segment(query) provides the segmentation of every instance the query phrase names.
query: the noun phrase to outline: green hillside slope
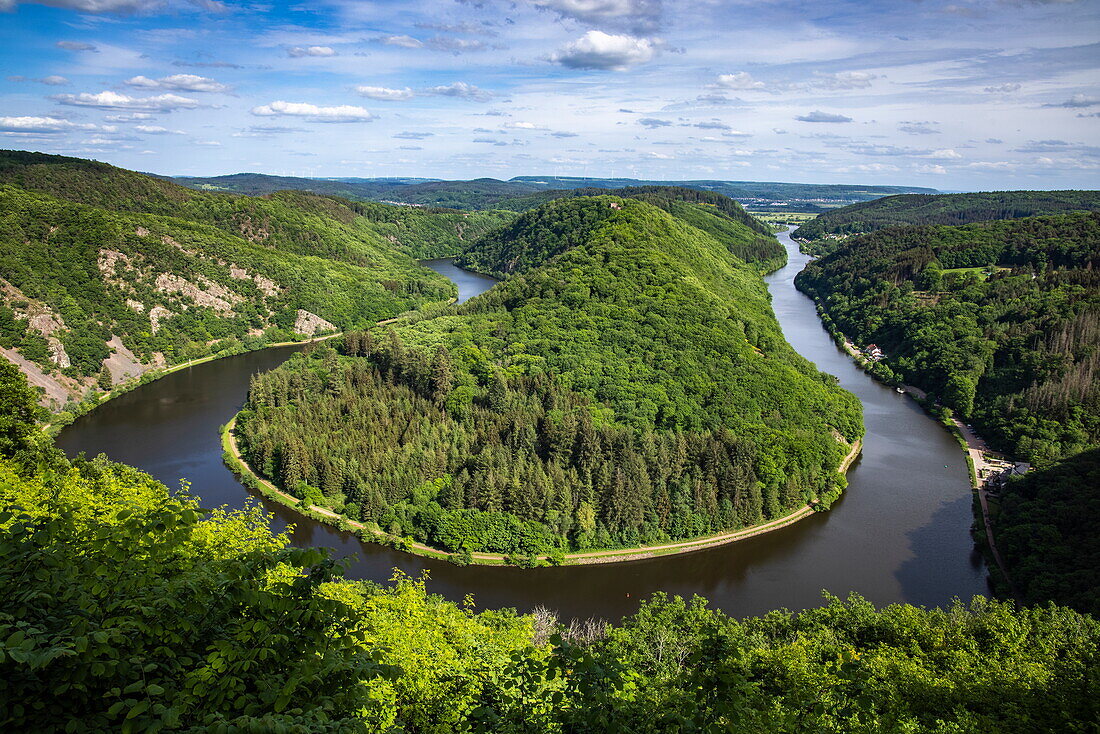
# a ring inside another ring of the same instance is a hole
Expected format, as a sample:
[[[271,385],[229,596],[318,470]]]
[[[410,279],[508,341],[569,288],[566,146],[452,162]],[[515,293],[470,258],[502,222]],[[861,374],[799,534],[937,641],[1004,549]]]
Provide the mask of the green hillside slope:
[[[516,238],[505,254],[500,237],[488,236],[470,249],[492,270],[517,273],[469,303],[422,315],[388,333],[349,336],[344,359],[320,351],[256,378],[237,427],[251,464],[290,491],[342,509],[344,513],[455,551],[489,551],[522,555],[572,548],[619,546],[702,535],[774,519],[810,501],[825,509],[845,485],[836,468],[862,431],[858,402],[791,349],[781,335],[760,275],[709,235],[644,202],[607,196],[559,200],[529,214],[509,230]]]
[[[910,225],[960,225],[983,221],[1009,219],[1077,211],[1100,210],[1100,191],[998,191],[977,193],[932,195],[912,194],[890,196],[829,211],[802,225],[791,236],[810,241],[820,239],[828,235],[847,235],[874,231],[888,227]]]
[[[433,249],[434,236],[406,237],[407,244],[376,229],[374,222],[340,200],[287,191],[264,199],[195,192],[168,182],[87,160],[0,151],[0,346],[45,392],[42,400],[56,408],[90,390],[105,389],[150,369],[216,353],[236,351],[305,334],[359,327],[426,303],[448,299],[455,290],[444,278],[418,265],[409,252]]]
[[[918,386],[976,423],[993,445],[1021,459],[1043,465],[1100,444],[1100,275],[1100,213],[1081,213],[948,227],[913,227],[888,229],[848,240],[839,250],[809,264],[795,283],[816,299],[833,325],[859,344],[877,343],[887,354],[876,372]]]
[[[1040,604],[1051,601],[1094,615],[1100,615],[1100,448],[1074,456],[1055,466],[1011,482],[1001,491],[993,521],[997,544],[1011,573],[1012,580],[1027,604]]]
[[[751,216],[736,202],[724,195],[678,187],[653,187],[627,188],[615,191],[614,195],[644,201],[665,210],[684,223],[703,231],[726,246],[731,253],[765,271],[774,270],[786,263],[786,253],[768,227]],[[572,246],[571,238],[582,237],[586,227],[560,217],[557,209],[544,207],[529,212],[512,226],[493,233],[479,242],[476,247],[463,253],[457,262],[465,267],[504,277]],[[541,195],[546,201],[599,196],[609,192],[588,188],[547,192]],[[571,209],[574,215],[597,219],[609,216],[615,211],[602,206],[585,205]],[[511,253],[524,252],[522,262]]]

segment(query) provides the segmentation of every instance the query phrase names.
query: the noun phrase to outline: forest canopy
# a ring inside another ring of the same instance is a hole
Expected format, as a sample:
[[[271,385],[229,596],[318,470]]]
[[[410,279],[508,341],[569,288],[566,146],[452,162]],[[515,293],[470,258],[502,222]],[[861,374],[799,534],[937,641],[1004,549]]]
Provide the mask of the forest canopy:
[[[1074,212],[1100,210],[1100,191],[1005,191],[951,194],[901,194],[854,204],[829,211],[800,226],[791,235],[798,239],[812,241],[828,235],[845,235],[866,233],[890,227],[910,225],[961,225],[978,222]]]
[[[890,228],[848,240],[838,251],[808,264],[795,283],[816,299],[829,323],[860,345],[877,344],[887,355],[874,370],[880,377],[916,385],[975,424],[993,447],[1042,466],[1100,444],[1100,270],[1100,213],[1079,213],[972,224],[959,227],[933,226]]]
[[[306,335],[363,327],[428,303],[444,301],[453,296],[455,287],[443,277],[419,265],[415,259],[455,254],[475,238],[512,220],[510,212],[465,213],[352,202],[290,190],[259,197],[193,191],[168,181],[92,161],[16,151],[0,152],[0,345],[48,376],[59,387],[49,395],[55,407],[90,390],[105,390],[156,365],[169,365],[218,353],[230,353]]]
[[[410,318],[385,329],[346,335],[341,356],[322,349],[254,379],[246,408],[237,421],[242,448],[253,467],[300,498],[308,497],[395,535],[408,535],[458,554],[481,551],[527,556],[580,548],[626,546],[705,535],[773,520],[808,504],[825,509],[845,486],[837,467],[863,431],[858,402],[791,349],[783,339],[760,275],[715,237],[639,200],[605,196],[562,199],[524,215],[502,237],[487,234],[463,256],[486,270],[516,274],[470,302]]]

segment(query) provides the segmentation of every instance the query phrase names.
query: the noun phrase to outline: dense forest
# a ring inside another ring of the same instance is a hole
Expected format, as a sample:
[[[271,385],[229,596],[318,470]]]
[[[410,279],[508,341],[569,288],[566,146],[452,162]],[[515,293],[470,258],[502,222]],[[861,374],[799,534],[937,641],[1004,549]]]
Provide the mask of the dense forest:
[[[594,198],[606,193],[598,189],[577,189],[552,193],[547,201],[584,197],[593,201],[570,207],[570,218],[562,218],[560,207],[542,207],[526,213],[509,225],[493,232],[462,253],[455,263],[464,267],[503,278],[526,269],[572,247],[585,237],[593,225],[613,215],[616,210]],[[646,202],[664,210],[682,222],[706,233],[726,246],[732,254],[766,272],[782,267],[786,262],[786,252],[767,226],[750,215],[736,202],[722,195],[679,187],[634,187],[616,191],[614,195]]]
[[[841,249],[809,264],[795,283],[817,300],[830,324],[860,345],[877,343],[887,356],[873,368],[878,376],[916,385],[975,424],[993,447],[1041,466],[1100,444],[1100,270],[1100,213],[1081,213],[948,227],[933,226],[892,228],[850,239]]]
[[[654,597],[623,621],[562,624],[546,609],[527,615],[448,602],[429,593],[423,580],[397,576],[387,585],[341,579],[341,565],[322,550],[292,548],[259,509],[207,511],[188,490],[172,493],[138,470],[102,458],[66,460],[36,427],[35,395],[16,368],[0,362],[0,729],[16,732],[381,732],[585,732],[804,731],[1085,732],[1100,715],[1094,688],[1100,665],[1100,628],[1092,617],[1054,606],[1020,609],[979,597],[940,611],[897,605],[878,610],[859,597],[829,598],[821,609],[736,620],[707,607],[706,600]]]
[[[89,391],[105,390],[152,368],[218,353],[231,353],[305,335],[361,327],[427,303],[446,301],[455,291],[446,279],[418,265],[415,258],[454,254],[475,238],[512,220],[508,212],[466,213],[358,203],[298,192],[282,192],[261,198],[196,192],[167,181],[91,161],[15,151],[0,151],[0,344],[46,392],[42,400],[58,409]]]
[[[962,225],[979,222],[1075,212],[1100,210],[1100,191],[1005,191],[939,195],[917,194],[894,195],[831,210],[800,226],[791,234],[796,239],[810,241],[822,239],[828,235],[847,235],[871,232],[889,227],[909,225]]]
[[[993,521],[998,546],[1010,571],[1012,581],[1026,604],[1040,604],[1050,600],[1096,616],[1100,614],[1100,450],[1091,450],[1070,458],[1055,466],[1009,482],[1000,492]]]
[[[1096,375],[1100,297],[1095,267],[1100,261],[1100,214],[1083,213],[952,227],[895,228],[853,239],[837,252],[807,266],[796,282],[819,301],[833,324],[860,344],[878,343],[888,356],[877,368],[881,375],[918,385],[978,424],[994,444],[1022,458],[1044,464],[1097,444],[1100,434]]]
[[[324,347],[255,378],[237,425],[242,448],[252,465],[297,496],[459,554],[483,550],[523,557],[575,548],[627,546],[709,534],[778,518],[810,502],[824,510],[846,484],[836,469],[862,431],[858,402],[791,349],[782,336],[757,269],[732,254],[731,247],[649,203],[605,196],[561,199],[523,216],[508,231],[509,244],[490,233],[463,255],[488,270],[516,274],[467,304],[428,311],[386,329],[347,334],[341,356]]]

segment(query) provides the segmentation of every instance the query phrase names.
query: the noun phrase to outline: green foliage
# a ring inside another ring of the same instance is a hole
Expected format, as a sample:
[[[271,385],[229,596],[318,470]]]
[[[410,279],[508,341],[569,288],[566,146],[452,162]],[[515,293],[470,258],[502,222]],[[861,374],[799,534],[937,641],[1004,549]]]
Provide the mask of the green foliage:
[[[1100,361],[1100,213],[1082,213],[991,222],[957,227],[929,226],[886,229],[849,240],[834,253],[809,264],[795,282],[818,301],[829,324],[861,344],[877,343],[887,355],[884,363],[898,381],[915,384],[974,422],[994,447],[1042,466],[1100,444],[1100,391],[1096,377]]]
[[[489,234],[475,248],[490,269],[516,268],[513,277],[471,301],[400,325],[385,335],[351,333],[346,337],[344,360],[320,350],[253,379],[248,403],[237,424],[242,447],[252,467],[288,488],[301,480],[321,488],[330,506],[349,501],[385,530],[445,548],[523,555],[573,548],[625,546],[705,535],[775,519],[811,501],[827,506],[844,486],[835,470],[851,441],[862,435],[858,403],[795,353],[783,339],[759,275],[712,237],[641,201],[611,197],[583,197],[558,201],[521,217],[505,236]]]
[[[16,366],[6,360],[0,360],[0,457],[10,458],[34,448],[37,444],[38,429],[37,422],[40,412],[36,404],[37,396],[28,386],[26,380]]]
[[[1096,616],[1100,614],[1100,450],[1091,450],[1069,458],[1052,468],[1030,473],[1024,477],[1010,482],[1001,491],[993,524],[997,545],[1008,567],[1014,583],[1027,603],[1039,604],[1050,600]]]
[[[871,232],[889,227],[912,225],[962,225],[982,221],[1008,219],[1100,209],[1100,191],[1006,191],[940,195],[908,194],[884,197],[831,210],[802,225],[791,234],[794,238],[813,241],[821,239],[827,235],[845,235]]]
[[[527,269],[583,241],[593,227],[614,214],[618,200],[598,198],[605,193],[599,189],[584,188],[552,193],[558,204],[540,207],[523,215],[512,224],[481,239],[458,258],[457,264],[502,278]],[[679,187],[626,187],[614,192],[615,196],[643,201],[663,209],[684,223],[706,233],[727,247],[732,254],[767,271],[781,267],[786,261],[785,251],[766,226],[745,212],[738,203],[723,195]],[[568,203],[562,200],[579,199]]]
[[[797,614],[781,611],[739,621],[706,607],[706,601],[656,596],[615,627],[595,622],[563,626],[546,609],[524,617],[511,610],[474,612],[470,598],[461,607],[428,594],[424,582],[396,574],[388,587],[344,579],[326,551],[291,548],[259,509],[203,511],[185,486],[175,495],[140,471],[101,459],[72,461],[51,452],[35,467],[0,456],[0,728],[6,731],[65,732],[247,731],[326,732],[567,732],[804,731],[1086,732],[1100,715],[1094,688],[1100,669],[1100,628],[1093,618],[1053,606],[1020,609],[980,598],[939,611],[895,604],[880,611],[856,596]],[[21,375],[13,371],[1,384],[26,387]],[[16,416],[33,406],[25,397],[15,399]],[[534,556],[516,553],[512,562],[531,566]],[[466,548],[455,555],[460,564],[471,559]]]
[[[47,341],[27,323],[42,314],[72,364],[65,373],[78,378],[95,378],[111,350],[106,344],[114,335],[146,365],[160,355],[170,364],[292,337],[301,310],[317,315],[341,329],[364,326],[431,301],[445,301],[455,290],[443,277],[419,266],[411,256],[456,250],[463,238],[490,229],[507,216],[479,213],[472,222],[458,213],[408,212],[373,204],[359,211],[349,202],[288,191],[262,199],[194,192],[162,180],[92,161],[0,150],[0,273],[13,286],[0,310],[0,341],[49,371],[57,370]]]

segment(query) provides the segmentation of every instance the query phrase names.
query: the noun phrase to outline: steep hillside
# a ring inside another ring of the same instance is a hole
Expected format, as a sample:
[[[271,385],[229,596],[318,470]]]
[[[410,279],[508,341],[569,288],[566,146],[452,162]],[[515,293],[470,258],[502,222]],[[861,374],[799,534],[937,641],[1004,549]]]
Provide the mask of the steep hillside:
[[[289,491],[327,504],[397,535],[408,534],[454,552],[482,550],[520,555],[693,537],[777,518],[811,501],[824,510],[845,485],[836,468],[862,431],[858,402],[796,354],[783,339],[758,271],[731,254],[727,246],[654,206],[637,200],[608,196],[559,200],[526,215],[502,262],[500,236],[485,237],[469,251],[516,275],[465,305],[433,310],[386,333],[350,334],[343,359],[322,350],[255,379],[237,426],[249,462]]]
[[[910,225],[960,225],[983,221],[1009,219],[1077,211],[1100,210],[1100,191],[999,191],[978,193],[933,195],[913,194],[890,196],[829,211],[802,225],[791,236],[808,241],[821,239],[828,235],[847,235],[871,232],[888,227]]]
[[[726,246],[732,254],[768,272],[786,263],[785,252],[768,227],[744,211],[738,203],[723,195],[677,187],[654,187],[627,188],[614,192],[616,196],[640,200],[661,208],[682,222],[706,233]],[[570,217],[560,217],[561,208],[543,206],[527,213],[510,226],[490,234],[460,256],[458,264],[502,277],[518,272],[572,246],[578,238],[585,236],[587,226],[611,215],[615,209],[588,203],[569,208]],[[597,189],[577,189],[569,191],[551,191],[543,195],[549,200],[597,197],[608,192]]]
[[[1007,485],[1001,492],[993,522],[998,547],[1010,571],[1013,582],[1027,604],[1040,604],[1051,601],[1094,615],[1100,615],[1100,448],[1070,458],[1055,467],[1032,473]]]
[[[90,161],[5,151],[0,154],[0,348],[44,390],[43,402],[56,408],[92,389],[105,389],[153,368],[219,352],[230,352],[292,337],[360,326],[451,295],[454,289],[445,279],[417,265],[407,250],[428,249],[424,240],[400,247],[343,201],[287,191],[265,199],[198,193],[165,181]]]
[[[1044,465],[1100,443],[1100,212],[1006,220],[958,227],[935,226],[892,228],[850,239],[837,251],[809,264],[795,282],[816,299],[830,323],[859,344],[877,343],[887,355],[875,369],[881,376],[917,385],[977,424],[993,445],[1021,459]]]

